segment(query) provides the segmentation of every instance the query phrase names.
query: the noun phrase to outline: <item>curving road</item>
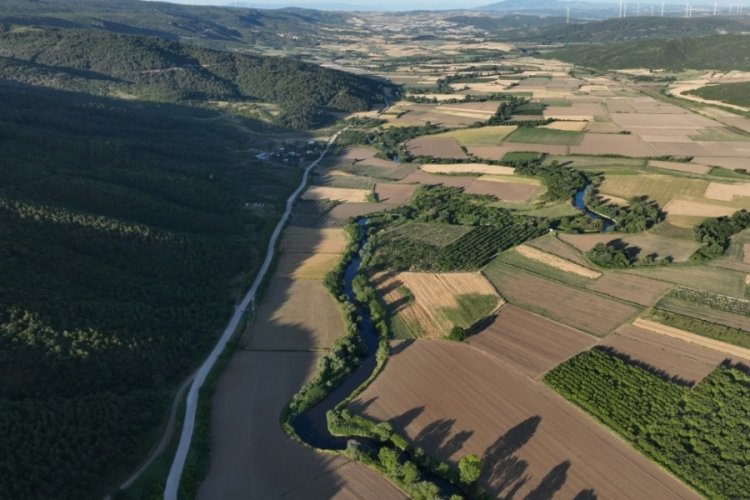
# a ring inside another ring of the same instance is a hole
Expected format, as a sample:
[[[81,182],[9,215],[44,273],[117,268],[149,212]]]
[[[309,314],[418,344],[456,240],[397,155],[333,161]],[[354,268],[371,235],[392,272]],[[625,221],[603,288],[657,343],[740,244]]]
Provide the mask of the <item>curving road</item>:
[[[310,171],[317,166],[326,155],[340,134],[345,128],[335,134],[329,141],[319,157],[309,165],[305,169],[301,183],[288,199],[286,203],[286,208],[273,233],[269,242],[265,259],[251,287],[236,310],[214,348],[204,362],[196,372],[187,397],[185,415],[180,439],[173,462],[168,475],[164,491],[164,500],[176,500],[180,481],[193,434],[199,391],[207,376],[239,325],[245,312],[254,300],[257,291],[269,268],[274,256],[275,246],[279,236],[289,217],[294,203],[307,184]]]

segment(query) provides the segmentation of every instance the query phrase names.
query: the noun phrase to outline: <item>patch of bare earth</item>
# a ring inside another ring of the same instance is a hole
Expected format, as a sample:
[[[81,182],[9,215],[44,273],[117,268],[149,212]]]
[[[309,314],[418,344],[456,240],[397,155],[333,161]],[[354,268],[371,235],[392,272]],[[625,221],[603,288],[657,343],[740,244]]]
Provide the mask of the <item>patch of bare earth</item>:
[[[745,360],[750,360],[750,349],[743,348],[705,337],[649,320],[639,318],[633,322],[633,325],[642,329],[662,335],[678,339],[710,349],[714,350],[734,358],[740,361],[747,363]]]
[[[672,284],[650,279],[644,277],[611,272],[606,272],[600,278],[590,283],[587,287],[588,289],[602,293],[624,300],[646,306],[650,306],[656,303],[661,296],[674,286]]]
[[[511,366],[467,345],[455,342],[418,340],[394,345],[394,351],[383,372],[350,406],[355,413],[391,423],[396,429],[436,458],[456,463],[463,455],[476,453],[485,460],[479,482],[497,498],[592,498],[594,494],[600,498],[699,498],[693,492],[595,421],[542,384],[521,373]]]
[[[318,453],[291,440],[283,432],[279,424],[279,415],[293,393],[310,378],[316,369],[317,354],[298,352],[239,352],[235,354],[218,382],[212,402],[211,435],[211,460],[208,475],[201,485],[196,498],[210,500],[221,498],[280,498],[285,496],[315,498],[379,498],[398,499],[405,498],[401,492],[377,473],[358,463],[351,463],[341,457]]]
[[[599,345],[610,348],[627,355],[658,370],[662,370],[669,375],[696,383],[700,381],[725,359],[725,355],[717,351],[688,342],[679,338],[662,335],[631,325],[624,325],[613,335],[603,340]]]
[[[590,347],[596,342],[596,338],[579,331],[512,305],[505,305],[492,323],[479,333],[470,337],[467,341],[470,345],[492,356],[509,363],[531,377],[537,378],[560,363]]]

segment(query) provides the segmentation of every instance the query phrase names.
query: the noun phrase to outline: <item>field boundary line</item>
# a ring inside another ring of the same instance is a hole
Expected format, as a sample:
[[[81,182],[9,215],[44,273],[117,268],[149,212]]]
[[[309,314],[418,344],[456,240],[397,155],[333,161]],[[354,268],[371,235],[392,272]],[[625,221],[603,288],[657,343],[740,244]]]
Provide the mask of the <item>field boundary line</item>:
[[[184,420],[179,442],[167,479],[164,490],[164,500],[177,500],[179,487],[193,434],[200,390],[204,383],[206,378],[238,327],[248,308],[254,305],[255,296],[269,270],[274,257],[277,241],[290,216],[293,205],[307,185],[310,173],[325,157],[339,136],[346,127],[332,136],[319,157],[305,168],[300,184],[287,200],[285,210],[275,228],[269,241],[265,259],[251,287],[235,310],[223,333],[204,362],[195,373],[187,396]]]

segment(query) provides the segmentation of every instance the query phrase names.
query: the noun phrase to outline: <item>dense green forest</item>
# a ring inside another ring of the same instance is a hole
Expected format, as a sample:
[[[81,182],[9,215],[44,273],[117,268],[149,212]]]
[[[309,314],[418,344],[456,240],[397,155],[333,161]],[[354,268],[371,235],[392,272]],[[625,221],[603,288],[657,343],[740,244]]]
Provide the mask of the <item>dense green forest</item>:
[[[543,57],[558,59],[578,65],[600,69],[649,68],[653,69],[660,68],[669,70],[710,69],[725,71],[737,70],[742,71],[750,70],[750,35],[715,35],[713,36],[669,39],[665,41],[653,40],[613,44],[571,46],[545,53]]]
[[[135,0],[3,0],[0,12],[0,22],[5,21],[12,23],[103,30],[117,33],[156,36],[175,40],[190,39],[191,43],[217,48],[252,50],[267,47],[277,48],[298,47],[308,47],[328,38],[323,26],[341,26],[349,16],[345,14],[294,8],[267,10],[240,8],[231,9],[215,7]]]
[[[212,344],[232,309],[234,299],[258,269],[269,236],[287,197],[302,177],[298,167],[248,161],[249,131],[240,120],[230,122],[217,112],[173,105],[123,101],[0,82],[0,255],[0,452],[0,498],[98,498],[145,456],[169,405],[172,391]]]
[[[636,446],[639,450],[665,467],[709,498],[745,498],[750,488],[750,458],[746,453],[750,447],[750,435],[747,430],[750,413],[750,378],[747,367],[730,365],[726,361],[691,389],[687,381],[675,380],[653,368],[635,363],[626,356],[595,347],[558,366],[544,376],[544,381],[558,392],[599,419]]]
[[[202,101],[208,100],[269,102],[277,104],[283,113],[278,119],[280,125],[298,128],[308,128],[331,121],[330,111],[362,111],[384,102],[384,92],[394,87],[387,83],[286,58],[263,57],[205,49],[159,38],[116,34],[100,31],[35,27],[19,29],[12,25],[0,25],[0,78],[37,85],[81,91],[99,95],[130,96],[141,99],[164,102]]]

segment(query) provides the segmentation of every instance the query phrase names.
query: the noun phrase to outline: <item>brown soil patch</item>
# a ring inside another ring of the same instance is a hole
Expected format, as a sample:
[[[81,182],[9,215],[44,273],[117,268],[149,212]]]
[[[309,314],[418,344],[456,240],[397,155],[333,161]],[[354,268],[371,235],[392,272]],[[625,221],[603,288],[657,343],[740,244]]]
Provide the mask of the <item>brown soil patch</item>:
[[[390,421],[394,428],[437,458],[455,463],[465,454],[476,453],[485,460],[479,482],[498,498],[571,498],[593,492],[600,498],[620,498],[626,490],[631,498],[699,498],[695,494],[583,412],[565,401],[546,386],[516,371],[513,367],[464,344],[445,341],[415,341],[397,345],[382,374],[351,405],[353,411],[379,420]]]
[[[633,322],[634,326],[659,334],[678,339],[710,349],[714,350],[737,359],[739,361],[750,360],[750,349],[743,348],[705,337],[682,330],[668,326],[652,321],[639,318]]]
[[[302,195],[301,199],[306,200],[335,200],[345,202],[365,202],[369,193],[369,190],[359,189],[342,188],[322,186],[312,186]]]
[[[601,342],[600,346],[609,347],[660,370],[667,372],[670,376],[674,376],[697,383],[710,373],[714,368],[726,358],[723,353],[690,343],[678,338],[662,335],[630,325],[623,325],[615,334]]]
[[[295,280],[280,278],[273,278],[257,310],[256,319],[241,339],[241,344],[246,348],[256,350],[312,350],[329,348],[338,337],[344,333],[345,329],[340,307],[324,286],[321,280]]]
[[[274,277],[295,279],[322,280],[329,270],[333,268],[340,258],[340,253],[281,253]]]
[[[401,204],[408,203],[417,188],[416,186],[397,184],[378,183],[375,188],[375,192],[378,196],[378,200],[383,203],[396,204]]]
[[[594,279],[599,277],[602,273],[583,266],[530,246],[522,245],[515,248],[515,251],[527,258],[550,266],[560,270],[588,278]]]
[[[498,306],[503,303],[493,286],[479,273],[447,273],[441,274],[427,273],[403,272],[398,274],[382,273],[375,276],[373,280],[387,305],[395,311],[412,330],[421,331],[426,337],[438,337],[446,335],[457,324],[447,311],[459,309],[457,298],[462,295],[477,294],[497,297]],[[402,287],[406,287],[413,296],[412,301],[406,302]],[[470,323],[458,326],[469,327]]]
[[[611,272],[607,272],[600,278],[587,286],[588,289],[609,295],[624,300],[646,306],[651,306],[665,293],[674,286],[671,284],[638,276]]]
[[[347,220],[351,217],[357,217],[397,207],[399,204],[385,202],[381,203],[376,203],[368,202],[366,203],[345,203],[335,206],[330,212],[330,216],[335,219],[343,220]]]
[[[686,216],[717,217],[731,215],[738,209],[732,207],[694,201],[678,199],[674,199],[667,204],[664,209],[669,215]]]
[[[743,183],[729,184],[712,181],[706,190],[704,196],[709,199],[721,200],[726,201],[731,201],[736,198],[750,197],[750,183]]]
[[[346,234],[344,230],[339,228],[319,228],[309,227],[289,226],[284,232],[283,238],[280,244],[280,251],[283,253],[342,253],[345,249],[348,243]]]
[[[636,307],[586,291],[567,286],[557,282],[541,278],[494,262],[483,271],[507,301],[561,322],[594,335],[603,336],[613,331],[619,326],[631,320],[640,311]]]
[[[743,246],[743,263],[748,264],[750,264],[750,243],[745,243]]]
[[[655,156],[654,150],[636,136],[631,135],[586,133],[579,146],[570,146],[570,154],[578,154],[597,155],[614,154],[632,157],[638,157]]]
[[[360,163],[364,165],[378,166],[380,167],[391,168],[397,166],[397,164],[393,162],[384,159],[378,158],[375,156],[377,152],[375,149],[367,147],[353,147],[348,149],[345,153],[337,158],[338,163]]]
[[[218,382],[212,404],[211,433],[211,462],[207,477],[200,486],[197,498],[209,500],[220,498],[279,498],[291,493],[293,497],[299,492],[309,491],[315,495],[306,498],[332,498],[340,496],[347,498],[404,498],[403,494],[386,480],[363,465],[349,462],[341,457],[318,453],[289,439],[279,427],[279,414],[291,396],[315,372],[317,353],[241,352],[235,354]]]
[[[469,338],[467,343],[499,359],[509,363],[528,375],[537,378],[558,364],[594,345],[596,339],[579,331],[512,305],[506,305],[490,325],[480,333]]]
[[[438,158],[449,158],[462,159],[467,157],[466,154],[455,139],[449,138],[438,138],[427,136],[423,136],[407,142],[406,146],[410,154],[417,156],[430,156]]]
[[[587,126],[588,122],[584,121],[557,121],[543,126],[540,128],[544,128],[556,130],[571,131],[583,131]]]

